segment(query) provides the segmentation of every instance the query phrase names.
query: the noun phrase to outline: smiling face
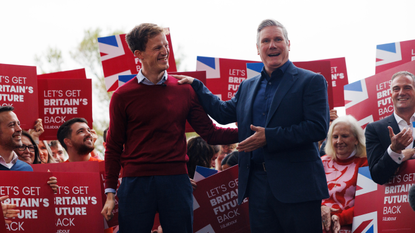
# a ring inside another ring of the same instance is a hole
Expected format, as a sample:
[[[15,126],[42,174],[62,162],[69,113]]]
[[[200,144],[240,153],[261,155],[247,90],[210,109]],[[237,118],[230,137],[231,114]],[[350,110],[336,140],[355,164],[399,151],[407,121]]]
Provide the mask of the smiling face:
[[[289,55],[290,45],[290,41],[285,39],[282,28],[275,26],[269,26],[262,29],[259,33],[259,37],[257,47],[258,54],[264,64],[265,70],[271,77],[271,73],[275,70],[280,67],[288,61]]]
[[[339,122],[334,126],[332,136],[332,145],[335,151],[337,158],[341,159],[345,159],[349,157],[355,148],[358,143],[357,139],[354,135],[351,129],[350,125],[344,122]]]
[[[46,146],[42,140],[40,140],[38,145],[39,153],[39,157],[42,163],[48,163],[48,151]]]
[[[163,72],[169,68],[168,58],[169,56],[169,46],[168,42],[163,32],[151,38],[149,38],[144,51],[140,51],[138,50],[134,51],[135,56],[139,58],[142,64],[143,68],[143,72],[145,76],[151,74],[163,74]]]
[[[415,109],[415,90],[414,83],[411,77],[407,75],[401,75],[394,78],[391,83],[391,96],[395,111],[396,111],[398,115],[405,112],[413,113]]]
[[[92,151],[94,150],[93,138],[92,137],[91,131],[89,127],[86,123],[81,122],[77,122],[71,125],[71,133],[70,138],[66,138],[65,140],[68,147],[72,147],[78,154],[83,155],[88,154]]]
[[[22,130],[20,126],[20,122],[17,117],[15,113],[11,111],[0,112],[0,147],[4,150],[10,150],[10,151],[14,150],[17,146],[21,146],[22,144],[21,138],[22,132]]]
[[[22,138],[22,150],[24,146],[24,150],[23,151],[20,149],[15,149],[16,154],[17,154],[19,159],[29,164],[33,164],[34,163],[35,155],[35,148],[33,144],[31,142],[29,138],[23,135]]]

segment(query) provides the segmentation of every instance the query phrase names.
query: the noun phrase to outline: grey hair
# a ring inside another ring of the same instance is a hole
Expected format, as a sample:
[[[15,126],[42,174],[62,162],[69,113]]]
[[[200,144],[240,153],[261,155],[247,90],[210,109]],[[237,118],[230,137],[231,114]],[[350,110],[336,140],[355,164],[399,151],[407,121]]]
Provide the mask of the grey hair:
[[[288,38],[288,33],[285,27],[279,22],[275,20],[271,19],[264,19],[259,25],[257,31],[257,45],[259,45],[259,41],[260,33],[265,27],[274,26],[281,28],[283,32],[283,34],[287,44],[288,44],[289,39]]]

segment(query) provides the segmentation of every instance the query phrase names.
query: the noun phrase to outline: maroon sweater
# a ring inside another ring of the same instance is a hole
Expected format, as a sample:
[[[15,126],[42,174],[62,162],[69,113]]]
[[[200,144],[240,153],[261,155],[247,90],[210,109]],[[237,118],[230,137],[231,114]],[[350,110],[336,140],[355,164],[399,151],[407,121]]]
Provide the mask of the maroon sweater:
[[[106,187],[116,189],[119,171],[121,166],[123,167],[123,177],[187,174],[186,163],[188,159],[185,132],[185,124],[187,119],[195,131],[210,144],[230,144],[238,141],[237,129],[225,129],[216,127],[204,111],[199,102],[196,94],[190,85],[179,85],[176,79],[170,76],[164,86],[158,85],[150,86],[138,83],[136,77],[116,90],[112,97],[110,105],[110,122],[105,153]]]

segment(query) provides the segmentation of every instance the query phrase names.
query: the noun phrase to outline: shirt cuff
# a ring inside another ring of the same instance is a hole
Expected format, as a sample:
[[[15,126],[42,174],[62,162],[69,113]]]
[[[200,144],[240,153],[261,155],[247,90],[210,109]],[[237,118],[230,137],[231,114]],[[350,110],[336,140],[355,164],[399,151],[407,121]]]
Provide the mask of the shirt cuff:
[[[117,190],[110,188],[106,188],[105,190],[105,194],[110,193],[114,193],[115,195],[116,191]]]
[[[394,160],[397,164],[401,164],[403,159],[404,159],[404,155],[402,154],[397,153],[391,150],[390,145],[387,150],[388,153],[392,160]]]

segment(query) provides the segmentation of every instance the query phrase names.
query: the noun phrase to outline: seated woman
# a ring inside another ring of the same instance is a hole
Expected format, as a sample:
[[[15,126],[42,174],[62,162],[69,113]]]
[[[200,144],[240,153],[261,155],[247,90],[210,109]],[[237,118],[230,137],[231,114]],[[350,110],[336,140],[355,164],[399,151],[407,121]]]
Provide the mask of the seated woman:
[[[21,142],[22,140],[22,146],[20,146],[14,149],[15,153],[18,155],[18,159],[25,162],[29,164],[38,164],[40,163],[39,154],[39,150],[35,142],[28,132],[26,131],[22,131]]]
[[[351,232],[351,226],[354,214],[354,203],[358,171],[359,167],[368,166],[366,154],[365,141],[364,132],[354,117],[349,115],[340,117],[333,121],[329,129],[327,137],[327,143],[325,149],[326,155],[321,158],[323,163],[327,180],[330,197],[322,201],[321,211],[322,217],[323,232],[332,232],[336,233],[342,230],[342,232]]]
[[[189,160],[187,164],[188,172],[189,177],[193,179],[196,167],[196,166],[200,166],[208,168],[212,167],[211,166],[211,162],[213,155],[214,157],[215,152],[214,148],[211,146],[199,136],[197,136],[189,139],[187,145],[187,154],[189,158]]]

